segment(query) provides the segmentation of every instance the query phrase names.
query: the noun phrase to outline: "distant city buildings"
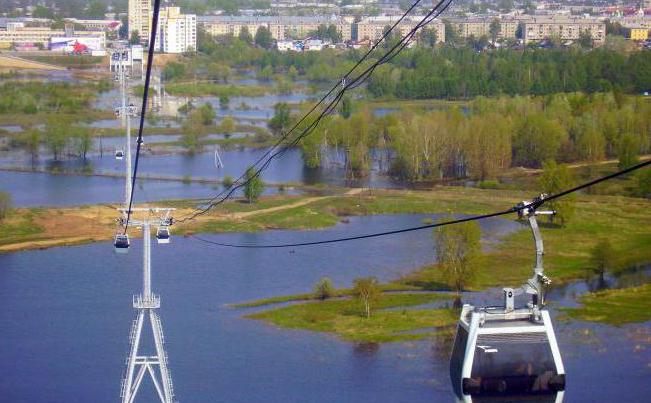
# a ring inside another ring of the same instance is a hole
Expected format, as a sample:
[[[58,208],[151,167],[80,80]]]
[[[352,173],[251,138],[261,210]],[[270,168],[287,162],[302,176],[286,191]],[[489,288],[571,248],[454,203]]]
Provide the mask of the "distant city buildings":
[[[128,0],[128,31],[130,37],[138,34],[140,43],[144,45],[148,45],[151,33],[151,29],[153,13],[151,2],[151,0]]]
[[[382,38],[386,29],[394,25],[400,17],[398,16],[379,16],[375,17],[365,17],[353,25],[352,29],[354,33],[352,40],[359,41],[369,40],[375,42]],[[404,19],[396,28],[395,35],[399,36],[403,36],[409,33],[425,17],[413,16]],[[438,20],[435,20],[426,25],[427,28],[435,31],[437,43],[445,42],[446,35],[444,23]]]
[[[542,16],[536,16],[523,22],[523,39],[525,44],[536,42],[551,38],[558,38],[563,41],[575,41],[579,39],[582,33],[588,33],[597,47],[605,42],[606,32],[605,21],[595,18],[582,18],[564,17]]]
[[[47,49],[59,51],[101,51],[105,49],[106,45],[106,31],[85,31],[74,30],[73,24],[67,24],[65,29],[53,29],[49,26],[30,26],[34,23],[18,19],[4,19],[0,21],[0,49],[21,49],[25,50],[40,49]]]
[[[197,17],[193,14],[181,14],[180,7],[165,7],[160,10],[159,15],[159,20],[157,32],[156,45],[156,50],[166,53],[181,53],[195,51],[197,47]]]
[[[351,41],[353,17],[311,17],[289,16],[198,16],[198,25],[207,33],[213,36],[238,36],[242,28],[246,28],[253,37],[260,27],[264,27],[270,30],[272,36],[276,41],[294,38],[304,38],[316,30],[323,25],[327,26],[334,25],[336,29],[343,41]]]

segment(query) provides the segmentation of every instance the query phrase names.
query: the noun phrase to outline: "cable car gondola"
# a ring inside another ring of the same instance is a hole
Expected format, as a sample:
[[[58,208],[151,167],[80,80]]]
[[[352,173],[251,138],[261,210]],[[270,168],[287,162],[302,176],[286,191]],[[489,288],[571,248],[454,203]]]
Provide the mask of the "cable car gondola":
[[[115,156],[116,160],[122,160],[124,157],[124,152],[122,150],[118,149],[117,151],[116,149]]]
[[[127,234],[118,234],[115,236],[114,245],[114,249],[116,253],[124,254],[128,253],[128,249],[130,245],[130,242]]]
[[[160,244],[166,244],[170,243],[170,231],[168,226],[159,226],[156,233],[157,242]]]
[[[520,203],[518,212],[521,218],[527,218],[532,230],[536,246],[536,264],[533,277],[520,289],[504,288],[504,305],[500,307],[476,307],[467,304],[463,306],[458,325],[450,363],[450,374],[455,394],[462,401],[470,402],[474,398],[498,398],[535,395],[544,395],[556,401],[563,396],[565,385],[565,372],[549,313],[544,306],[544,286],[551,282],[543,273],[543,245],[536,219],[537,214],[555,214],[551,212],[535,211],[546,195],[542,195],[530,203]],[[523,307],[515,308],[515,297],[521,294],[531,295],[531,300]]]

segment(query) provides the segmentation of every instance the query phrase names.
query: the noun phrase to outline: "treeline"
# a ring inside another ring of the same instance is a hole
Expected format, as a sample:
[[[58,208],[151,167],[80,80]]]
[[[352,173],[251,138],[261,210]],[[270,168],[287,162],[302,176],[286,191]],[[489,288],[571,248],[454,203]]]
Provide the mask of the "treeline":
[[[37,81],[30,81],[24,82],[17,81],[0,83],[0,114],[7,113],[14,114],[18,113],[33,114],[43,111],[52,112],[65,112],[76,113],[89,106],[91,101],[96,97],[98,92],[110,90],[111,86],[108,81],[102,81],[98,83],[85,83],[81,85],[75,85],[67,83],[48,83]]]
[[[431,98],[450,99],[467,99],[478,96],[521,95],[544,95],[562,92],[597,92],[620,91],[628,93],[638,93],[651,90],[651,51],[625,52],[606,47],[587,51],[576,47],[564,49],[545,49],[527,48],[522,50],[504,49],[480,52],[466,46],[447,45],[419,46],[405,50],[387,64],[376,69],[367,86],[369,95],[380,98],[421,99]],[[365,50],[342,50],[327,49],[320,52],[280,52],[259,46],[247,35],[214,38],[201,33],[197,45],[202,55],[189,57],[184,63],[186,68],[169,69],[170,77],[182,76],[186,78],[206,77],[218,80],[230,74],[229,69],[254,68],[269,77],[275,75],[293,78],[299,76],[314,82],[332,82],[340,79],[359,59]],[[369,64],[378,57],[383,49],[379,49],[369,59]]]
[[[444,46],[431,49],[417,48],[404,52],[390,63],[378,69],[369,81],[368,90],[374,97],[393,97],[407,99],[441,98],[448,99],[466,99],[477,96],[520,95],[543,95],[561,92],[599,92],[618,91],[637,93],[651,90],[651,52],[644,51],[627,54],[604,48],[587,51],[579,49],[528,49],[520,51],[507,49],[478,53],[472,49]]]
[[[505,97],[494,99],[479,97],[469,104],[467,109],[452,108],[438,111],[404,111],[376,118],[371,111],[362,108],[346,118],[341,114],[325,119],[313,133],[301,142],[305,164],[309,167],[324,166],[334,149],[344,154],[344,165],[350,176],[365,176],[376,159],[384,159],[391,175],[412,181],[467,178],[482,180],[492,180],[509,168],[516,166],[539,168],[546,162],[597,162],[606,158],[618,158],[622,167],[633,165],[640,154],[648,152],[651,144],[651,103],[644,98],[608,93],[589,94],[575,93],[536,97]]]
[[[11,146],[20,148],[27,152],[33,160],[39,157],[41,149],[41,145],[44,145],[55,161],[67,157],[76,157],[86,159],[87,153],[91,151],[93,144],[94,136],[90,128],[76,125],[74,119],[54,115],[48,118],[42,131],[38,129],[34,128],[11,138]]]

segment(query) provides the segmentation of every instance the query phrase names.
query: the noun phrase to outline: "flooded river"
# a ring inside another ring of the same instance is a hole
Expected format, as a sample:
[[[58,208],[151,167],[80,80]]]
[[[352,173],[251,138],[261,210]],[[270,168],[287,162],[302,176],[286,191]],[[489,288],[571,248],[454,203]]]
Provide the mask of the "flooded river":
[[[321,276],[330,276],[337,287],[349,286],[355,277],[371,275],[387,281],[435,259],[430,231],[377,239],[289,250],[247,250],[214,248],[187,238],[175,237],[170,245],[153,245],[153,290],[162,296],[161,316],[177,398],[183,402],[258,402],[281,401],[349,402],[369,401],[386,402],[430,401],[444,402],[453,400],[448,373],[448,340],[428,339],[416,342],[362,345],[341,341],[327,334],[277,329],[264,323],[240,317],[249,310],[228,308],[227,304],[266,297],[309,291]],[[127,338],[133,314],[131,295],[139,292],[141,284],[141,240],[134,240],[131,253],[117,257],[108,243],[0,255],[0,341],[0,395],[3,401],[18,402],[116,402],[128,344]],[[645,401],[651,391],[648,342],[651,332],[651,323],[615,327],[571,321],[556,321],[555,325],[568,375],[566,401]],[[319,231],[269,231],[264,233],[204,235],[223,242],[247,243],[296,242],[404,227],[422,223],[423,215],[352,217],[350,223]],[[513,221],[502,219],[482,222],[484,240],[490,240],[521,227]],[[573,291],[550,293],[553,317],[557,317],[557,307],[570,303]],[[154,391],[148,383],[137,401],[152,402]],[[465,298],[491,299],[490,292],[469,295]]]

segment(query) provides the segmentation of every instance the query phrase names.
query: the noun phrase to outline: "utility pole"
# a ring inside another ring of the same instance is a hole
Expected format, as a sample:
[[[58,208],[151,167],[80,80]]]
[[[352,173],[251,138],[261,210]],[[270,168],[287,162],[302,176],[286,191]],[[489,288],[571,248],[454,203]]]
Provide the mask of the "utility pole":
[[[149,374],[161,403],[173,403],[174,395],[173,385],[168,363],[168,357],[164,349],[164,337],[160,317],[156,310],[160,308],[160,297],[152,292],[151,279],[151,226],[166,227],[172,224],[170,213],[175,209],[169,208],[132,208],[131,213],[142,213],[143,218],[137,219],[133,218],[131,222],[135,226],[141,227],[143,236],[143,285],[141,295],[133,295],[133,308],[137,310],[137,316],[133,322],[130,334],[130,347],[127,359],[127,366],[121,386],[121,403],[133,403],[144,378],[146,374]],[[139,353],[143,331],[143,326],[147,326],[147,322],[151,327],[155,349],[155,355],[144,355]],[[119,209],[123,214],[127,213],[126,209]]]

